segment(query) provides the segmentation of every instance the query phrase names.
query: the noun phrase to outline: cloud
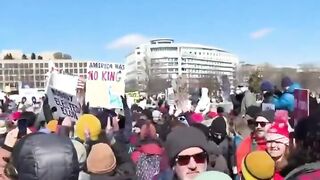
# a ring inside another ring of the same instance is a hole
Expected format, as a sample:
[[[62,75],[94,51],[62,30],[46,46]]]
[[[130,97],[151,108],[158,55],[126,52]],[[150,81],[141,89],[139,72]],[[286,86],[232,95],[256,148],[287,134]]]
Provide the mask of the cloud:
[[[274,29],[272,28],[263,28],[258,30],[254,32],[253,31],[250,35],[250,38],[256,40],[256,39],[260,39],[267,36],[268,35],[274,31]]]
[[[107,45],[107,49],[120,49],[135,48],[137,46],[150,40],[152,38],[149,38],[140,34],[128,34],[114,40],[108,44]]]

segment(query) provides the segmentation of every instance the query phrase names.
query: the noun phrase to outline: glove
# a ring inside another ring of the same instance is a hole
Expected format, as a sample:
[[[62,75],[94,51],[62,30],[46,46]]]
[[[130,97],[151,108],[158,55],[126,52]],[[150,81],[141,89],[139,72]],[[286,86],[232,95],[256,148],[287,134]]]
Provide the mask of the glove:
[[[127,99],[126,95],[122,96],[121,96],[123,107],[124,108],[128,108]]]

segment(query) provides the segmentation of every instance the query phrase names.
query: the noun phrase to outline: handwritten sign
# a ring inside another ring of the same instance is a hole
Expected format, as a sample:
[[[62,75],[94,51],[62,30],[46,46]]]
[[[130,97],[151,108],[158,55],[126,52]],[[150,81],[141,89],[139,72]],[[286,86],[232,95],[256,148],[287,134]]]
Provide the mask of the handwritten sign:
[[[91,62],[89,62],[87,66],[87,80],[91,80],[100,81],[98,80],[104,81],[121,82],[123,81],[124,83],[125,72],[124,74],[125,66],[126,65],[121,64],[111,63]]]
[[[91,107],[109,108],[123,108],[122,101],[120,96],[125,94],[125,66],[122,64],[113,63],[93,62],[89,62],[87,65],[88,72],[87,70],[86,94],[86,101],[89,102]]]
[[[50,86],[49,86],[47,91],[47,95],[49,100],[49,103],[50,107],[56,107],[59,117],[64,117],[69,116],[72,120],[76,121],[78,118],[81,112],[81,108],[79,102],[78,104],[76,96],[72,95],[56,89]]]
[[[305,117],[309,116],[309,90],[307,89],[295,89],[294,94],[294,118],[295,126],[298,122],[298,121]]]

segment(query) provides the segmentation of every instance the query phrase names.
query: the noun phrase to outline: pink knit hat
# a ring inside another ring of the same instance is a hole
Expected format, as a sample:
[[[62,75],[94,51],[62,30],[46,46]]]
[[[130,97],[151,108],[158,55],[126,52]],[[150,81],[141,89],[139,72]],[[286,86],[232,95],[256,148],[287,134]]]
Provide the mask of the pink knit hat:
[[[289,144],[289,138],[288,123],[284,121],[286,120],[284,118],[278,117],[275,121],[271,127],[268,131],[266,138],[267,141],[273,141],[280,142],[288,146]]]
[[[191,115],[191,120],[195,123],[201,123],[204,119],[203,115],[200,113],[195,113]]]

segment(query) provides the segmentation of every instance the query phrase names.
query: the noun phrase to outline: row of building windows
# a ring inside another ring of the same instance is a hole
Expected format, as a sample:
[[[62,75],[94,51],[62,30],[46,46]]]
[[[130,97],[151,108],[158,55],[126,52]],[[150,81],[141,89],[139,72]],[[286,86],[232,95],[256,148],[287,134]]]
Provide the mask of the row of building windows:
[[[177,51],[178,48],[176,47],[158,47],[156,48],[151,48],[151,52],[164,51]]]

